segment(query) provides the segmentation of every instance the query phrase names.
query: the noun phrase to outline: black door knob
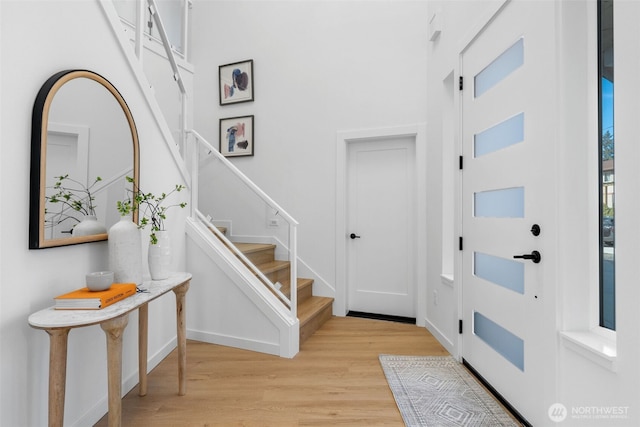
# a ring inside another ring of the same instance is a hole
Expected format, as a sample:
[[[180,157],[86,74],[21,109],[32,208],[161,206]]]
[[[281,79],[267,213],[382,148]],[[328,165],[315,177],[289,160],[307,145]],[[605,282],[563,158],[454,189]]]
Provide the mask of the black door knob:
[[[351,233],[350,236],[351,240],[352,239],[360,238],[361,237],[355,234],[356,233]]]
[[[519,259],[532,260],[534,264],[535,263],[540,263],[541,259],[541,254],[537,251],[535,250],[530,253],[532,254],[514,255],[513,258],[515,259]]]

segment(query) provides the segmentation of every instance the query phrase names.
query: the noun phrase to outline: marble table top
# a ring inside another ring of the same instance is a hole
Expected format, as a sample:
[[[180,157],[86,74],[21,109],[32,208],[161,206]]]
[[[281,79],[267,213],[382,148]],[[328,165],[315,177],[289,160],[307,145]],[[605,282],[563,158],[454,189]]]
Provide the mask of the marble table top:
[[[139,292],[103,309],[95,310],[56,310],[53,306],[39,311],[30,315],[28,319],[29,324],[34,328],[45,329],[70,328],[75,327],[87,326],[101,323],[107,320],[123,315],[168,292],[190,280],[192,276],[190,273],[181,272],[179,273],[174,273],[167,279],[156,281],[144,281],[138,288],[145,292]]]

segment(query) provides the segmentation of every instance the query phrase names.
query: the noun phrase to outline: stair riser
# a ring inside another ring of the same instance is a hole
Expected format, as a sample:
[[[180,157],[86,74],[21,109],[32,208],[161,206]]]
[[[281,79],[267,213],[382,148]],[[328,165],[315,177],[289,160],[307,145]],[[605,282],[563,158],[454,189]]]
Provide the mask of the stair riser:
[[[332,314],[332,305],[328,305],[314,315],[310,320],[300,327],[299,342],[302,343],[305,341],[329,319],[331,318]]]
[[[297,299],[298,305],[311,298],[313,288],[312,283],[298,288],[297,292]]]

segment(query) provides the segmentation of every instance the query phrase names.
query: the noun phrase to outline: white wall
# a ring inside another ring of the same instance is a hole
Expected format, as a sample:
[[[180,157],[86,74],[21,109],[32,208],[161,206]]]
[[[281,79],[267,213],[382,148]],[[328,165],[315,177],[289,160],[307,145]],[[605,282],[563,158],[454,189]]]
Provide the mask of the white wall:
[[[404,1],[363,2],[323,1],[196,1],[193,8],[193,34],[191,55],[196,69],[195,88],[195,128],[212,143],[218,147],[218,120],[222,118],[255,114],[255,157],[233,158],[233,162],[299,222],[299,256],[331,285],[335,284],[336,134],[341,131],[426,123],[426,2]],[[247,59],[254,59],[255,102],[218,106],[217,66]],[[204,187],[216,184],[201,178]],[[206,212],[203,195],[200,202]]]
[[[451,280],[453,272],[453,262],[458,253],[457,223],[459,218],[452,203],[458,200],[458,180],[459,173],[457,159],[461,152],[457,130],[459,126],[457,108],[458,87],[457,83],[460,40],[466,35],[475,19],[490,10],[490,2],[466,1],[449,2],[443,1],[428,2],[427,23],[435,16],[433,30],[439,28],[441,32],[438,38],[428,42],[426,55],[430,59],[427,73],[428,79],[427,116],[430,124],[427,129],[428,151],[427,181],[432,192],[428,209],[427,233],[429,237],[427,244],[427,327],[453,355],[458,353],[458,282]]]
[[[189,305],[193,310],[187,325],[188,338],[200,341],[289,357],[286,353],[291,346],[283,345],[289,334],[281,334],[279,327],[288,332],[289,323],[283,326],[275,312],[263,313],[262,308],[271,309],[245,279],[241,279],[234,268],[226,264],[227,260],[217,256],[218,252],[209,248],[200,236],[197,236],[193,229],[187,241],[187,269],[193,276],[193,282],[202,284],[190,290],[187,300]],[[222,262],[225,268],[219,267],[213,259]],[[205,233],[210,234],[206,227]],[[204,246],[209,250],[202,250]]]
[[[72,68],[86,68],[102,74],[118,88],[131,109],[138,128],[141,152],[141,182],[145,191],[160,192],[182,182],[159,127],[154,120],[98,1],[0,1],[0,91],[2,95],[0,141],[0,182],[11,184],[2,188],[0,216],[4,222],[0,242],[0,319],[1,352],[0,357],[0,426],[42,426],[47,424],[48,337],[46,333],[29,327],[27,321],[29,314],[52,304],[54,296],[83,285],[84,273],[107,268],[107,242],[28,251],[28,208],[31,125],[31,113],[36,94],[46,79],[56,72]],[[97,326],[70,331],[69,341],[65,422],[69,425],[91,425],[106,412],[106,350],[104,332]],[[150,306],[150,329],[149,344],[150,368],[175,344],[174,296],[167,295]],[[137,316],[132,313],[124,336],[123,379],[130,385],[137,383]],[[183,221],[186,210],[169,219],[176,247],[175,269],[184,269],[184,234]]]

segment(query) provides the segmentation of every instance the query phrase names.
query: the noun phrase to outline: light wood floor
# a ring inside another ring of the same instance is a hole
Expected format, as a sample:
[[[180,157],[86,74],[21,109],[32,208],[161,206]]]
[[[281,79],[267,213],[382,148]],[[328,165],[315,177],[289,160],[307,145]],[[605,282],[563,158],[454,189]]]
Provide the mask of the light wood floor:
[[[172,353],[148,375],[148,396],[139,398],[137,386],[123,398],[123,426],[370,426],[374,425],[403,426],[403,422],[378,360],[379,354],[411,355],[448,355],[447,351],[424,328],[406,324],[348,317],[333,317],[301,346],[300,352],[293,359],[289,359],[221,346],[191,341],[187,344],[187,395],[177,396],[177,374],[176,351]],[[106,415],[95,426],[107,426]]]

